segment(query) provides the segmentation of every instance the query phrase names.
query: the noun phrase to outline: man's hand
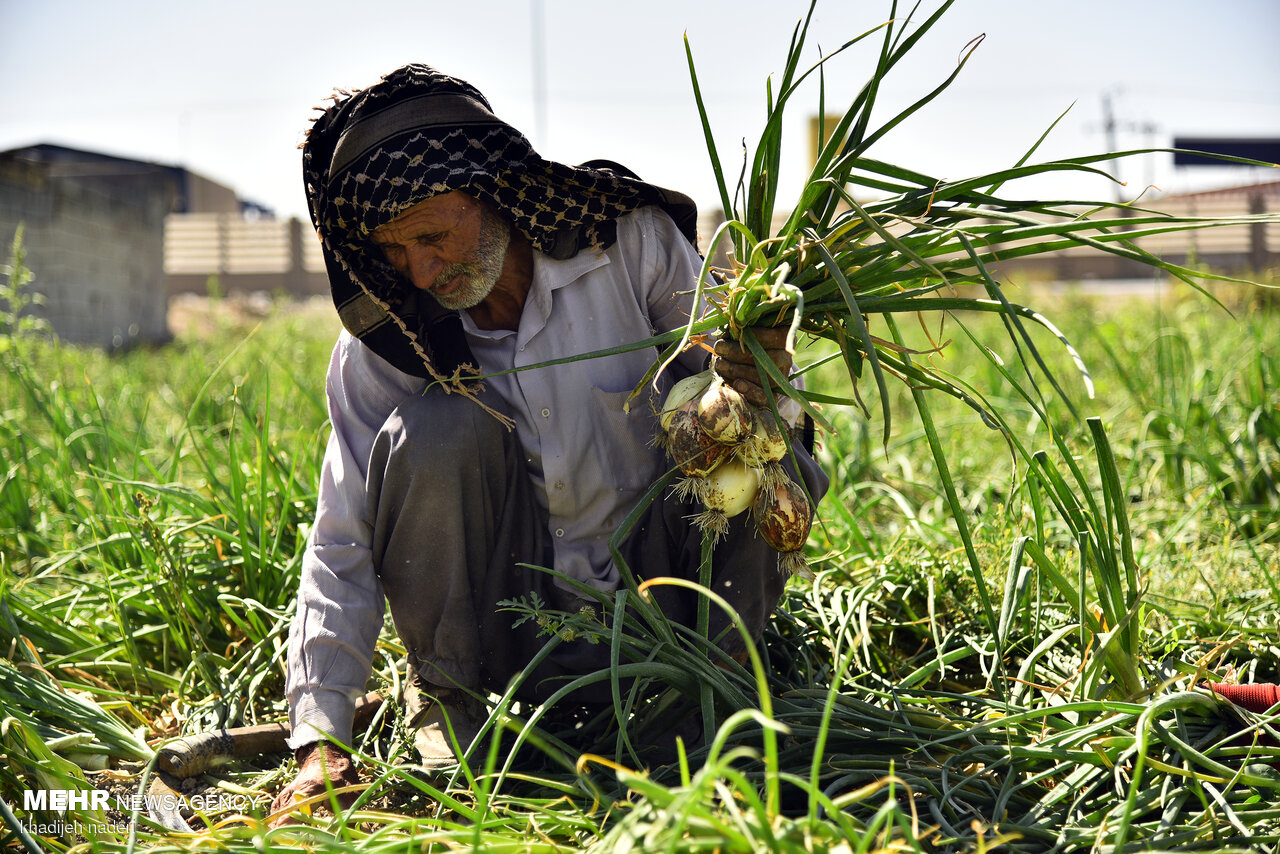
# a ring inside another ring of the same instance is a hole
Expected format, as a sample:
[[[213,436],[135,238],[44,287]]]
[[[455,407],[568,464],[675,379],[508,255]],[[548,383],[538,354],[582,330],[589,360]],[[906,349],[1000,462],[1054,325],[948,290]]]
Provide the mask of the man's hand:
[[[287,809],[299,798],[304,799],[323,794],[327,791],[326,778],[334,789],[357,784],[359,779],[349,753],[331,744],[321,744],[317,742],[298,747],[295,754],[298,764],[298,772],[293,781],[278,793],[271,806],[272,814]],[[298,822],[290,813],[285,813],[271,822],[271,828]],[[356,792],[337,795],[339,805],[345,809],[357,798]]]
[[[742,343],[726,339],[722,339],[716,342],[714,349],[716,357],[712,362],[713,370],[750,403],[758,407],[768,407],[768,399],[760,378],[760,372],[750,351]],[[788,376],[793,364],[792,356],[784,349],[788,330],[784,327],[754,327],[749,330],[756,338],[776,365],[783,376]]]

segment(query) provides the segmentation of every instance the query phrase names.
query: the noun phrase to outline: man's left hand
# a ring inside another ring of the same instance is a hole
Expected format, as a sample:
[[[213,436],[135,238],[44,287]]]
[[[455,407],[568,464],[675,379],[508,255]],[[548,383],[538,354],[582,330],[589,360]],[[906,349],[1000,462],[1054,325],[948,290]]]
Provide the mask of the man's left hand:
[[[722,379],[742,395],[748,402],[758,407],[768,407],[768,397],[761,383],[760,371],[750,350],[742,343],[728,339],[720,339],[715,343],[714,352],[716,357],[712,362],[712,368]],[[788,330],[784,327],[754,327],[749,330],[756,338],[783,376],[789,376],[793,363],[792,357],[785,347]],[[770,378],[771,383],[775,388],[777,383]]]

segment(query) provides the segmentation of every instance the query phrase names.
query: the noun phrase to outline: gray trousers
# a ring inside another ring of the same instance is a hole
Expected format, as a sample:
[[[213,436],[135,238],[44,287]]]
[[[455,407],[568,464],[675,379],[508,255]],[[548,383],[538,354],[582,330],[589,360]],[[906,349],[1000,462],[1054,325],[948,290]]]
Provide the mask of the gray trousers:
[[[367,482],[368,517],[373,521],[373,558],[397,631],[407,650],[410,670],[431,684],[501,691],[545,643],[532,620],[513,628],[517,614],[497,610],[497,602],[536,593],[553,607],[576,611],[577,601],[554,583],[554,577],[525,565],[548,566],[551,560],[550,537],[517,437],[471,401],[435,390],[405,399],[385,422],[372,449]],[[713,588],[733,605],[757,639],[781,595],[786,580],[777,568],[777,555],[756,533],[747,513],[731,519],[731,530],[713,551]],[[669,576],[698,580],[702,534],[688,519],[698,508],[668,497],[653,503],[621,548],[624,558],[638,579]],[[519,694],[524,700],[543,700],[559,686],[557,677],[577,675],[608,667],[608,646],[579,640],[562,644],[526,682]],[[653,589],[660,609],[674,622],[694,626],[698,596],[691,591],[659,586]],[[807,454],[797,448],[803,475],[816,502],[827,488],[827,478]],[[723,646],[729,653],[741,651],[741,640],[732,632]],[[712,637],[728,622],[712,607]],[[584,702],[607,700],[609,687],[603,686],[599,697],[579,697]]]

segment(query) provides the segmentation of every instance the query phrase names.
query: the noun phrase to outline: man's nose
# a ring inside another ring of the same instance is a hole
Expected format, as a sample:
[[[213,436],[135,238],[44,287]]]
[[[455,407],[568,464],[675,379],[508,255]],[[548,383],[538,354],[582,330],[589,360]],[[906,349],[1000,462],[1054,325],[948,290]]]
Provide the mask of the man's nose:
[[[415,287],[424,290],[428,289],[442,270],[444,265],[435,249],[431,247],[411,244],[406,248],[404,273]]]

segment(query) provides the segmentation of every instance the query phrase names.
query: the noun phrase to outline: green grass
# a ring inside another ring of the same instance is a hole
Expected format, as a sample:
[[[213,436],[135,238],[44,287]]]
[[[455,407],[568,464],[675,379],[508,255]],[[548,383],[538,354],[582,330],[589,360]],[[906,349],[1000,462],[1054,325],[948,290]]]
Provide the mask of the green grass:
[[[939,329],[902,328],[907,346],[952,342],[926,359],[960,383],[984,390],[1020,451],[954,396],[928,394],[934,437],[943,447],[998,623],[992,632],[909,388],[891,396],[898,428],[881,444],[877,394],[868,395],[868,415],[847,407],[826,412],[838,432],[822,437],[821,460],[835,481],[809,547],[816,583],[793,583],[752,668],[713,665],[701,640],[648,613],[604,623],[537,613],[549,626],[618,643],[622,720],[607,709],[582,723],[567,716],[573,694],[543,710],[500,704],[494,734],[452,786],[431,787],[401,769],[407,742],[393,725],[358,734],[369,792],[361,809],[344,820],[266,834],[251,817],[199,829],[207,844],[399,851],[406,839],[514,850],[802,850],[1063,849],[1127,839],[1148,848],[1273,846],[1280,837],[1272,763],[1280,756],[1252,724],[1194,687],[1211,674],[1277,680],[1280,652],[1274,640],[1280,458],[1275,427],[1280,323],[1264,309],[1234,319],[1194,298],[1173,304],[1062,304],[1054,316],[1094,372],[1096,400],[1078,394],[1079,421],[1059,402],[1038,408],[1019,398],[995,362],[975,356],[964,329],[983,335],[990,315],[960,315]],[[0,452],[5,478],[0,508],[0,636],[9,662],[0,664],[4,714],[0,796],[23,823],[22,790],[40,787],[137,787],[151,747],[170,734],[280,718],[284,638],[326,430],[320,383],[335,324],[281,309],[255,326],[225,325],[224,334],[111,357],[30,336],[5,338]],[[642,745],[680,709],[701,709],[708,691],[716,742],[681,754],[646,758]],[[291,765],[280,755],[225,768],[204,782],[269,794],[287,778]],[[389,633],[380,645],[374,685],[394,684],[399,646]],[[134,846],[161,849],[187,846],[139,819]],[[104,832],[89,841],[95,850],[124,850],[128,837]],[[31,840],[46,850],[67,850],[72,838]],[[828,365],[810,374],[819,390]]]
[[[799,399],[824,430],[818,456],[833,480],[807,548],[813,581],[794,579],[747,667],[725,659],[699,631],[671,625],[635,585],[600,601],[604,618],[549,612],[534,602],[511,602],[512,619],[536,619],[547,631],[542,657],[571,635],[611,645],[612,667],[569,683],[537,709],[494,696],[488,729],[452,780],[427,783],[406,769],[411,743],[392,709],[354,736],[366,787],[353,810],[335,819],[318,811],[303,828],[265,829],[264,805],[294,771],[287,755],[247,758],[201,777],[202,790],[255,799],[240,815],[218,810],[193,818],[195,839],[165,833],[141,816],[70,810],[89,850],[228,848],[340,850],[861,851],[1273,850],[1280,842],[1280,752],[1270,718],[1241,714],[1203,689],[1206,678],[1280,681],[1276,602],[1280,573],[1280,330],[1274,306],[1245,304],[1234,318],[1204,293],[1235,305],[1220,278],[1158,263],[1129,240],[1146,231],[1214,225],[1143,212],[1085,217],[1065,202],[1004,202],[993,195],[1005,181],[1047,170],[1094,172],[1114,154],[1015,168],[949,184],[865,156],[870,144],[951,82],[878,128],[870,121],[881,77],[907,54],[936,14],[912,31],[900,19],[861,37],[880,44],[875,73],[846,113],[781,234],[770,237],[784,106],[807,75],[798,61],[805,30],[798,28],[731,225],[741,275],[699,290],[712,304],[687,335],[725,326],[751,345],[750,324],[792,317],[809,383]],[[214,332],[111,357],[51,341],[20,307],[32,284],[18,254],[0,282],[0,801],[1,841],[34,850],[69,850],[83,841],[59,830],[25,832],[60,816],[27,816],[22,792],[43,787],[140,791],[150,780],[155,747],[173,735],[283,718],[284,645],[327,432],[322,377],[337,326],[330,309],[281,308],[257,324],[238,322],[221,304]],[[1081,242],[1161,268],[1188,285],[1176,300],[1112,304],[1018,292],[988,276],[995,254],[1032,254]],[[388,630],[378,644],[370,687],[396,692],[404,651]],[[584,710],[574,692],[588,682],[608,681],[614,703]],[[846,189],[851,183],[889,195],[863,204]]]

